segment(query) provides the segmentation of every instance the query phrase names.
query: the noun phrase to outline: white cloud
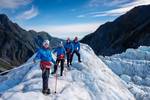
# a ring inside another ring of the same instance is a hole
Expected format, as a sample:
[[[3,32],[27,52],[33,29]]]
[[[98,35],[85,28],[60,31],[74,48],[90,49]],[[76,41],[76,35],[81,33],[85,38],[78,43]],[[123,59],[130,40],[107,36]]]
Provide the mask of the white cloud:
[[[79,36],[81,38],[86,35],[95,31],[96,31],[96,29],[103,23],[98,23],[99,22],[95,23],[91,23],[77,24],[59,25],[55,25],[55,26],[50,25],[34,26],[29,28],[28,26],[27,29],[33,29],[37,31],[45,31],[49,33],[53,36],[61,38],[64,38],[68,36],[72,37],[77,36]]]
[[[110,3],[106,0],[102,0],[101,2],[98,0],[90,0],[94,2],[93,5],[92,3],[90,3],[94,6],[94,3],[96,4],[97,1],[98,4],[97,5],[101,6],[99,4],[103,2],[103,5],[112,5],[110,6],[115,5],[119,6],[115,9],[105,11],[95,12],[91,12],[87,14],[80,15],[78,16],[82,16],[87,17],[85,16],[95,17],[110,16],[119,16],[125,13],[133,8],[137,6],[150,4],[150,0],[133,0],[132,2],[128,2],[128,3],[126,2],[130,0],[126,0],[123,2],[122,0],[118,1],[120,0],[114,0],[110,1]]]
[[[96,17],[107,16],[119,16],[125,13],[134,7],[126,7],[124,8],[120,8],[106,11],[93,14],[92,17]]]
[[[82,18],[86,17],[86,15],[78,15],[77,18]]]
[[[114,6],[126,3],[127,2],[132,1],[130,0],[90,0],[88,4],[89,7],[95,7],[108,6]]]
[[[38,15],[38,10],[33,6],[32,5],[31,9],[28,10],[17,16],[17,19],[23,19],[27,20],[32,18]]]
[[[0,7],[3,8],[16,8],[20,6],[26,5],[32,2],[32,0],[0,0]]]
[[[122,7],[133,7],[137,6],[150,4],[150,0],[134,0],[134,2],[123,4],[125,5],[119,5]]]

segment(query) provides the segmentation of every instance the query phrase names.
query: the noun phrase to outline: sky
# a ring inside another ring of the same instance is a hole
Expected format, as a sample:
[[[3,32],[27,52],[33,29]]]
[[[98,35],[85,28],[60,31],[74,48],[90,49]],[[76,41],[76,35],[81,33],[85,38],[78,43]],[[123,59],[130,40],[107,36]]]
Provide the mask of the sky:
[[[17,23],[23,28],[27,30],[43,31],[47,32],[51,35],[56,37],[63,38],[69,37],[74,38],[72,37],[77,36],[80,38],[84,37],[86,35],[95,31],[101,25],[108,21],[112,21],[121,15],[125,13],[131,9],[136,6],[150,4],[150,0],[0,0],[0,13],[5,13],[12,21]]]

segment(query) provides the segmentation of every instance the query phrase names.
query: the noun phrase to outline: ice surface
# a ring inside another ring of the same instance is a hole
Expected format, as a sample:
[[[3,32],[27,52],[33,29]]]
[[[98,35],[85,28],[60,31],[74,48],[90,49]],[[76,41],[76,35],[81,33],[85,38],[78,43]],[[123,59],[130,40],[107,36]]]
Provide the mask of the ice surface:
[[[127,84],[129,90],[133,93],[137,100],[150,100],[150,47],[144,46],[142,46],[137,49],[127,49],[127,51],[121,54],[117,54],[110,57],[104,57],[100,56],[100,57],[110,69],[123,79],[126,83],[126,86]]]
[[[81,44],[81,51],[82,63],[78,63],[76,59],[74,60],[71,71],[68,71],[65,69],[63,77],[59,77],[58,80],[57,90],[57,94],[54,94],[55,78],[54,76],[50,75],[49,82],[49,88],[51,89],[52,93],[51,95],[46,96],[41,93],[42,84],[41,71],[39,67],[39,63],[33,64],[32,61],[33,57],[30,59],[23,65],[11,71],[11,72],[4,76],[0,78],[1,82],[0,81],[0,86],[1,100],[54,100],[135,100],[134,96],[133,95],[128,89],[122,80],[109,69],[94,53],[92,49],[89,46]]]

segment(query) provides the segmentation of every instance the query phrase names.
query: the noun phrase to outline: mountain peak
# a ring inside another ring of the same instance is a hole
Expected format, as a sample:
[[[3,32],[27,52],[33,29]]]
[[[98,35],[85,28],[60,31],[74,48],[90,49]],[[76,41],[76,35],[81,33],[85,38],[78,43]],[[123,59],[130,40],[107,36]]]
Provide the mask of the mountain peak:
[[[60,39],[55,38],[51,37],[48,33],[44,33],[44,32],[40,34],[38,32],[31,30],[33,31],[27,31],[22,28],[16,23],[12,22],[5,14],[0,14],[0,48],[0,58],[4,61],[8,63],[3,63],[4,66],[1,69],[0,67],[0,71],[4,71],[9,69],[13,67],[10,66],[16,66],[21,64],[27,60],[28,58],[32,56],[35,51],[35,49],[39,48],[41,45],[41,44],[45,38],[49,40],[53,39],[53,41],[51,41],[51,45],[52,47],[59,43]],[[0,65],[2,65],[2,61],[0,61]]]
[[[144,6],[139,6],[132,9],[125,14],[119,17],[115,20],[112,22],[108,22],[100,26],[95,32],[84,37],[81,41],[82,42],[87,44],[91,46],[94,50],[96,54],[100,55],[109,56],[118,53],[124,52],[126,49],[131,48],[136,48],[140,46],[141,45],[145,46],[149,46],[150,44],[150,40],[149,42],[150,34],[149,36],[150,31],[149,26],[150,28],[150,12],[149,14],[150,9],[150,5],[142,5]]]
[[[0,23],[4,23],[9,21],[9,17],[8,19],[7,15],[3,14],[0,14]]]

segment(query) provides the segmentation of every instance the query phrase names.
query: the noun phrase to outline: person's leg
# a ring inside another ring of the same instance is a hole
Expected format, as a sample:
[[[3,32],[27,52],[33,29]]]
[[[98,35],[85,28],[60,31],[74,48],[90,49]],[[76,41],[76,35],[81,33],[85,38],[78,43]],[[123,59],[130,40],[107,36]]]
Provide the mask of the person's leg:
[[[61,60],[61,69],[60,76],[63,76],[64,65],[64,61],[66,60],[62,59]]]
[[[72,63],[73,57],[75,52],[73,52],[70,56],[70,65],[72,65]]]
[[[48,82],[47,84],[48,80],[47,75],[47,70],[45,69],[43,69],[42,72],[43,85],[43,89],[42,92],[45,93],[47,92],[48,86]]]
[[[42,81],[43,79],[42,83],[43,81],[42,87],[43,85],[43,92],[45,89],[45,69],[43,69],[42,72]]]
[[[48,82],[50,71],[50,69],[45,69],[42,71],[43,85],[43,91],[42,89],[43,94],[50,94],[50,89],[48,87]]]
[[[69,68],[70,58],[70,53],[65,54],[67,55],[67,65]]]
[[[75,52],[78,57],[78,62],[81,62],[80,53],[77,51]]]
[[[56,64],[54,66],[54,71],[50,74],[55,74],[56,73],[59,62],[60,62],[58,58],[56,61]]]
[[[49,69],[46,69],[46,87],[45,85],[46,89],[48,89],[48,85],[49,73]]]
[[[49,79],[50,69],[46,69],[46,86],[47,90],[46,93],[49,94],[50,94],[50,90],[48,85]]]

